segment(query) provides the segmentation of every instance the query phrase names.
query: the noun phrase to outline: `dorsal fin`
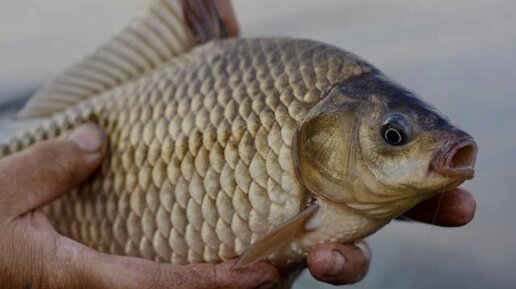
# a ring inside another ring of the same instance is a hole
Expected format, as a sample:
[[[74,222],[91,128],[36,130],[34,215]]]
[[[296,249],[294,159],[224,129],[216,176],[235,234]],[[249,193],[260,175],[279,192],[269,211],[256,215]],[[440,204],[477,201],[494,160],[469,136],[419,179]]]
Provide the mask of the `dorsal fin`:
[[[149,72],[173,58],[186,52],[196,45],[217,38],[227,37],[227,31],[220,17],[214,1],[190,0],[151,0],[140,16],[131,23],[116,36],[96,50],[93,54],[71,67],[35,94],[18,114],[18,118],[24,118],[46,117],[88,98],[111,89]]]

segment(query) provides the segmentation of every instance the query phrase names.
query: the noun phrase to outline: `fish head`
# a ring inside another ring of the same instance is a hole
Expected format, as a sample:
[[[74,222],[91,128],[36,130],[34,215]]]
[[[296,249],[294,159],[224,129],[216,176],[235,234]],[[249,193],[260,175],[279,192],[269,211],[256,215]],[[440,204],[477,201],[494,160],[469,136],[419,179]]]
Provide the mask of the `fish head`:
[[[435,194],[451,190],[467,180],[473,178],[477,151],[477,145],[471,136],[456,126],[445,116],[407,90],[378,73],[353,78],[333,86],[324,94],[320,102],[312,108],[299,128],[295,145],[295,156],[297,171],[304,184],[314,195],[329,201],[344,204],[361,212],[369,217],[384,220],[396,217],[423,200]]]

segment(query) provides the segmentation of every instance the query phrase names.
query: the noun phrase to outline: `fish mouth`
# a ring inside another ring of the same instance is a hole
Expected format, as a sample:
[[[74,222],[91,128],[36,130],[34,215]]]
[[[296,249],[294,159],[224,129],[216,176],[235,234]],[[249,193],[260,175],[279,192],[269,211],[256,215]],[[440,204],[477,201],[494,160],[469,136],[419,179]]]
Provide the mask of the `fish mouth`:
[[[476,142],[471,137],[467,137],[458,141],[452,142],[445,144],[441,150],[439,150],[430,163],[431,168],[437,173],[445,177],[461,179],[473,179],[475,171],[474,169],[478,148]]]

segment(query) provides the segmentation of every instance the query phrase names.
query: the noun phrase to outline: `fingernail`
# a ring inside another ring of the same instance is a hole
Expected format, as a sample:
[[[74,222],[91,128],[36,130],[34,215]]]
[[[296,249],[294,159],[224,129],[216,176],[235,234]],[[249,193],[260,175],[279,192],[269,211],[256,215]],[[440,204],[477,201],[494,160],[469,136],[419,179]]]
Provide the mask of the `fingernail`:
[[[267,282],[255,288],[256,289],[272,289],[277,287],[277,284],[272,282]]]
[[[326,275],[329,276],[334,276],[339,274],[344,270],[344,266],[346,261],[345,257],[339,252],[335,250],[331,252],[331,264],[328,271]]]
[[[91,124],[86,124],[76,129],[70,134],[68,138],[79,146],[83,151],[91,153],[98,152],[102,145],[104,137],[104,133],[102,131],[98,126]]]
[[[362,252],[364,256],[368,259],[371,259],[371,251],[369,247],[365,241],[361,240],[354,243],[354,245],[358,247]]]

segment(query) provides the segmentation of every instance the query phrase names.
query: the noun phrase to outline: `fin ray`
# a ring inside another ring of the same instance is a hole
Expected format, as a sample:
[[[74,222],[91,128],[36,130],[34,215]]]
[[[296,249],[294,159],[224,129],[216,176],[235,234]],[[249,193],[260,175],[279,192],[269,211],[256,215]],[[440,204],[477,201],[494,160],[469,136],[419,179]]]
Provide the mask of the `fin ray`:
[[[306,227],[307,223],[310,219],[319,209],[319,205],[313,204],[297,215],[289,219],[272,230],[259,239],[248,247],[235,264],[233,268],[242,268],[254,263],[265,259],[275,252],[279,251],[289,245],[294,241],[309,231]]]

